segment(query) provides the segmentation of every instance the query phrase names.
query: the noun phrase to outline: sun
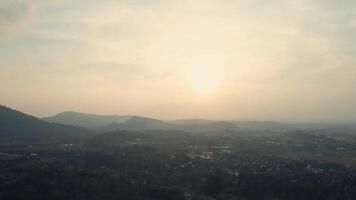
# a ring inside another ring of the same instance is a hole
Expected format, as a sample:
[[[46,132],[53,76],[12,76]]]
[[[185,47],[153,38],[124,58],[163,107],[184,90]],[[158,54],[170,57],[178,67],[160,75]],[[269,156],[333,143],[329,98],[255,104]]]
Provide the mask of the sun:
[[[211,94],[217,92],[221,84],[222,80],[222,78],[221,67],[215,63],[208,60],[209,59],[205,59],[197,62],[192,63],[186,70],[187,72],[187,78],[189,83],[188,83],[193,90],[199,94]]]

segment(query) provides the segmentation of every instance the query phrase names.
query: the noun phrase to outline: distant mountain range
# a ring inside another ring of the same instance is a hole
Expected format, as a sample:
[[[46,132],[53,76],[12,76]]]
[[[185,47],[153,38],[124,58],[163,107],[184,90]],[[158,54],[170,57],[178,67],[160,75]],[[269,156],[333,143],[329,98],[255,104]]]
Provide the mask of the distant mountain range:
[[[58,114],[52,117],[42,118],[46,121],[70,125],[76,125],[94,129],[101,132],[105,132],[119,130],[137,131],[154,130],[175,130],[191,132],[218,132],[227,130],[234,131],[240,129],[236,125],[230,122],[222,121],[198,120],[183,120],[167,121],[144,117],[136,116],[120,116],[122,115],[105,116],[92,114],[88,114],[73,112],[66,112]]]
[[[213,132],[232,131],[236,131],[240,129],[237,126],[230,122],[220,121],[211,121],[204,123],[196,123],[192,121],[188,121],[184,123],[178,123],[175,121],[164,121],[155,119],[136,116],[134,116],[125,122],[121,123],[113,123],[106,126],[99,127],[96,129],[102,131],[125,130],[133,131],[154,130],[173,130],[191,132]]]
[[[61,124],[72,125],[90,128],[93,127],[105,126],[112,123],[122,123],[130,119],[131,117],[132,116],[111,115],[107,115],[87,114],[70,111],[66,111],[68,112],[63,112],[58,114],[54,116],[43,118],[41,119],[50,122],[59,123]]]
[[[138,116],[131,116],[113,115],[109,116],[90,114],[86,114],[74,112],[65,112],[54,116],[41,119],[32,116],[0,105],[0,140],[31,140],[35,141],[52,140],[69,140],[86,136],[90,136],[96,133],[112,132],[117,130],[122,131],[136,132],[155,131],[161,133],[167,131],[187,132],[194,133],[198,132],[207,133],[222,133],[231,132],[233,133],[245,131],[246,133],[261,132],[263,133],[268,132],[274,133],[295,130],[326,130],[331,133],[336,132],[343,132],[347,133],[356,131],[356,124],[293,124],[269,121],[218,121],[199,119],[188,119],[168,121]]]
[[[47,140],[56,139],[54,140],[63,139],[71,139],[87,135],[94,132],[84,128],[55,123],[51,123],[41,120],[37,118],[23,113],[0,105],[0,139],[13,140],[34,140],[38,141],[38,139],[43,140]]]
[[[295,130],[317,130],[326,129],[331,130],[336,129],[340,130],[341,129],[353,130],[356,128],[355,124],[349,123],[350,124],[342,123],[288,123],[272,121],[218,121],[202,119],[190,119],[174,120],[168,121],[138,116],[118,115],[112,115],[104,116],[106,115],[87,114],[75,112],[64,112],[51,117],[43,118],[45,121],[70,125],[80,126],[103,132],[121,130],[134,131],[157,130],[173,130],[191,132],[219,132],[228,130],[233,131],[241,130],[244,131],[260,131],[281,132]]]

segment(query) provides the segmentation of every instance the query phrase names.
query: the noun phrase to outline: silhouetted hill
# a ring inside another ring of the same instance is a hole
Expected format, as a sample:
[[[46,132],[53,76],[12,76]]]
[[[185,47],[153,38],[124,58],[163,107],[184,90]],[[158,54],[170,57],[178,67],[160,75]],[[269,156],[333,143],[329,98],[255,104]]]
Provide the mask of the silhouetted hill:
[[[313,131],[320,130],[333,132],[337,132],[344,131],[353,132],[356,128],[356,127],[355,123],[339,123],[335,122],[331,123],[288,123],[272,121],[234,121],[233,123],[238,126],[241,130],[256,131],[273,131],[282,132],[298,130],[306,130]]]
[[[174,120],[169,122],[176,124],[206,124],[214,122],[215,121],[203,119],[181,119],[177,120]]]
[[[58,124],[46,122],[41,120],[37,118],[23,113],[9,108],[4,106],[0,106],[0,139],[13,140],[37,140],[60,139],[69,139],[87,135],[92,132],[83,128],[72,126]]]
[[[234,121],[236,122],[232,122],[239,127],[244,130],[261,131],[278,131],[289,130],[293,130],[297,128],[297,125],[290,124],[281,122],[269,121]]]
[[[56,115],[54,116],[43,118],[45,121],[57,123],[69,125],[74,125],[84,127],[93,127],[104,126],[113,123],[121,123],[126,121],[131,118],[129,117],[131,116],[126,116],[114,115],[108,116],[92,114],[88,114],[69,111],[68,112],[64,112]]]
[[[238,127],[232,123],[223,121],[207,121],[203,123],[196,123],[193,121],[182,121],[176,122],[164,121],[156,119],[134,116],[125,122],[121,123],[112,123],[106,126],[99,127],[98,130],[103,131],[125,130],[134,131],[158,130],[174,130],[190,132],[220,132],[228,130],[234,130],[232,131],[238,130]]]
[[[172,125],[166,122],[160,120],[149,118],[142,117],[136,116],[131,117],[129,120],[122,124],[121,123],[121,127],[122,129],[135,130],[153,130],[158,129],[156,130],[163,129],[171,129],[172,127]]]
[[[121,123],[117,123],[115,122],[105,126],[99,127],[97,129],[103,132],[109,131],[122,130],[136,131],[153,130],[171,130],[176,129],[174,125],[161,120],[136,116],[134,116],[125,122]]]

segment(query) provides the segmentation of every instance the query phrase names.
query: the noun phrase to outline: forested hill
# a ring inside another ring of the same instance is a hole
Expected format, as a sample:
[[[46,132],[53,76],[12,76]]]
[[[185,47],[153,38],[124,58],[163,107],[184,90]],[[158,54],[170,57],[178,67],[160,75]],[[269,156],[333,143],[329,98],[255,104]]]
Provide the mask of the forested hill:
[[[53,123],[46,122],[41,120],[37,118],[1,105],[0,106],[0,140],[35,140],[39,141],[43,140],[60,139],[71,139],[91,134],[91,131],[84,128],[73,126],[64,125]]]
[[[42,118],[42,120],[49,122],[70,125],[92,128],[93,127],[104,126],[113,123],[122,123],[130,119],[130,116],[120,115],[110,115],[104,116],[106,115],[89,114],[70,111],[66,111],[68,112],[63,112],[51,117]]]

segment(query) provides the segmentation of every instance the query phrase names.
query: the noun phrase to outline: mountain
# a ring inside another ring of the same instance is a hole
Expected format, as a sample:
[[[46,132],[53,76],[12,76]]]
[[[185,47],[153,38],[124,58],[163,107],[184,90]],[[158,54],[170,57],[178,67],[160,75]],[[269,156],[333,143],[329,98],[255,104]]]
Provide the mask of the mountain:
[[[323,123],[322,122],[318,123],[317,122],[313,123],[288,123],[272,121],[235,121],[231,123],[233,123],[237,126],[242,130],[253,131],[273,131],[282,132],[300,130],[319,131],[321,130],[331,132],[342,132],[340,131],[353,132],[356,128],[356,124],[351,122],[347,123],[340,122],[340,123],[335,122]]]
[[[125,116],[115,115],[107,116],[92,114],[87,114],[69,111],[68,112],[64,112],[56,115],[54,116],[43,118],[42,119],[48,122],[60,123],[61,124],[72,125],[84,127],[93,127],[104,126],[113,123],[121,123],[126,121],[131,118],[129,117],[131,116]]]
[[[149,118],[136,116],[134,116],[132,117],[124,123],[121,126],[122,129],[133,130],[153,130],[158,129],[163,130],[168,129],[172,129],[172,125],[164,121],[163,121],[156,119]]]
[[[171,130],[175,129],[174,125],[161,120],[143,117],[135,116],[131,117],[131,118],[124,122],[120,123],[115,122],[105,126],[97,127],[97,130],[99,130],[102,132],[120,130],[136,131],[153,130]]]
[[[138,116],[134,116],[125,122],[121,123],[112,123],[106,126],[98,127],[97,129],[103,132],[104,131],[126,130],[131,131],[136,131],[159,130],[173,130],[191,132],[219,132],[229,130],[233,131],[238,130],[238,127],[232,123],[223,121],[204,121],[204,123],[200,121],[193,121],[189,120],[185,121],[181,120],[177,121],[166,121]]]
[[[294,126],[291,124],[281,122],[267,121],[235,121],[234,124],[239,127],[243,130],[258,131],[276,131],[293,130],[297,128],[297,126]]]
[[[174,120],[169,122],[176,124],[206,124],[214,122],[215,121],[203,119],[181,119],[177,120]]]
[[[84,128],[72,126],[53,123],[46,122],[37,118],[23,113],[0,105],[0,139],[4,140],[49,140],[66,139],[70,139],[77,138],[82,136],[86,136],[92,132]]]

